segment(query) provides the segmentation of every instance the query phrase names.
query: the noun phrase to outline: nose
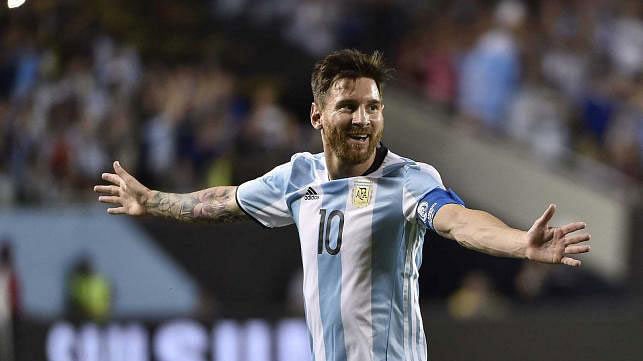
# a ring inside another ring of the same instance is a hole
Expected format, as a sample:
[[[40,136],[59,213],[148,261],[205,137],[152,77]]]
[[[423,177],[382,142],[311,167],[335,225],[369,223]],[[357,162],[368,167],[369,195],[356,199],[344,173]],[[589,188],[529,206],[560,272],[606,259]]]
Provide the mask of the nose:
[[[367,126],[370,122],[370,121],[366,112],[365,106],[360,106],[354,111],[353,116],[352,123],[358,125]]]

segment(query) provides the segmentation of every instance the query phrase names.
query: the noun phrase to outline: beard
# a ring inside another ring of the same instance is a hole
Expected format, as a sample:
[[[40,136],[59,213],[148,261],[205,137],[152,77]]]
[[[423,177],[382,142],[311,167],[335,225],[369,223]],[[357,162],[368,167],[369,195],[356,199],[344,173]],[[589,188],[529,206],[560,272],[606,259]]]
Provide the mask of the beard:
[[[338,128],[326,125],[322,131],[322,135],[325,143],[329,146],[332,152],[341,160],[349,164],[359,164],[367,161],[374,152],[376,147],[382,139],[383,133],[383,126],[376,131],[371,127],[365,129],[359,128],[353,128],[350,130],[342,130]],[[368,134],[367,144],[362,144],[349,142],[351,132],[352,133]]]

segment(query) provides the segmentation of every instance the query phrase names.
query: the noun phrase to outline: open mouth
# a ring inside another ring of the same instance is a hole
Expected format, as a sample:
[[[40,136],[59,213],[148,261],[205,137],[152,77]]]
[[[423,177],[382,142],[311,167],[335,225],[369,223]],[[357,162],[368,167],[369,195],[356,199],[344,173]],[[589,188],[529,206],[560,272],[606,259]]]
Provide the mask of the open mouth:
[[[369,136],[367,135],[349,135],[348,137],[353,140],[361,142],[365,142],[367,141]]]

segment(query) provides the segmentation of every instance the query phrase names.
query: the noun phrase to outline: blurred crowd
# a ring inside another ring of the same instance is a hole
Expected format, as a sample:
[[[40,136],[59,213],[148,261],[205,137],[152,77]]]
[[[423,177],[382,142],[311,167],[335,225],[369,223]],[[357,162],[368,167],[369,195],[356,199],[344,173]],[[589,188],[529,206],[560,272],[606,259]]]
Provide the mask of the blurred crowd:
[[[242,61],[245,46],[248,50],[259,44],[246,44],[228,34],[236,24],[248,25],[257,32],[271,32],[301,53],[280,54],[284,57],[316,58],[335,48],[356,47],[366,51],[380,49],[398,68],[397,79],[413,85],[420,94],[452,114],[453,123],[474,130],[514,137],[545,159],[563,161],[576,151],[612,165],[634,178],[643,179],[643,6],[640,1],[510,1],[488,2],[469,0],[443,1],[330,0],[278,1],[225,0],[180,2],[74,1],[32,2],[0,18],[0,203],[45,203],[75,201],[93,197],[89,190],[115,158],[139,176],[146,185],[180,191],[235,182],[248,178],[239,172],[243,164],[274,154],[287,154],[304,149],[320,150],[318,137],[301,117],[305,112],[281,100],[284,94],[301,92],[285,76],[273,73],[251,75],[225,64],[224,58]],[[231,55],[225,43],[232,43],[240,53]],[[261,63],[271,59],[245,59]]]
[[[415,31],[404,39],[398,57],[401,74],[416,85],[426,98],[443,105],[453,114],[452,122],[473,130],[506,135],[519,140],[545,160],[569,160],[570,154],[579,153],[611,165],[637,180],[643,179],[643,4],[639,1],[503,1],[483,7],[482,2],[454,1],[442,7],[441,11],[423,14],[416,21]]]
[[[272,79],[247,78],[221,68],[215,62],[143,61],[138,48],[115,40],[96,29],[90,39],[72,50],[57,48],[69,41],[49,39],[42,28],[53,22],[67,21],[37,9],[28,16],[37,27],[31,28],[14,21],[3,29],[0,56],[1,87],[0,110],[0,200],[6,203],[49,203],[77,201],[90,197],[91,185],[98,181],[101,172],[109,170],[112,161],[117,159],[150,186],[164,187],[179,191],[235,182],[234,163],[238,157],[255,157],[266,151],[292,152],[302,131],[290,113],[280,104],[278,83]],[[52,27],[65,27],[62,23]]]
[[[524,144],[545,161],[566,161],[578,153],[610,165],[636,180],[643,180],[643,3],[636,0],[607,1],[511,0],[487,1],[466,0],[446,1],[423,1],[355,0],[351,1],[291,0],[281,1],[265,0],[251,6],[249,0],[221,0],[216,3],[217,13],[224,17],[242,18],[258,24],[278,24],[283,38],[316,58],[334,49],[354,47],[364,50],[381,50],[398,68],[397,78],[408,84],[428,100],[441,105],[450,112],[453,123],[473,131],[510,137]]]

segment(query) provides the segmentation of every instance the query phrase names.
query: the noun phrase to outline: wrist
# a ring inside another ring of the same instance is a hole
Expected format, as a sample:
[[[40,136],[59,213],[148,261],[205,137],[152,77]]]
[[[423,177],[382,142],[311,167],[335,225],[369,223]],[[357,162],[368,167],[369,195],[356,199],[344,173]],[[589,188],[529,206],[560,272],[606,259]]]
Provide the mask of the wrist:
[[[141,196],[140,201],[142,208],[146,211],[150,208],[151,200],[155,198],[160,193],[159,191],[151,190],[147,188],[145,188],[145,190]]]
[[[519,254],[519,258],[527,260],[532,260],[533,257],[532,250],[529,246],[529,241],[528,232],[522,231],[521,230],[520,242],[522,246],[521,249],[521,253]]]

